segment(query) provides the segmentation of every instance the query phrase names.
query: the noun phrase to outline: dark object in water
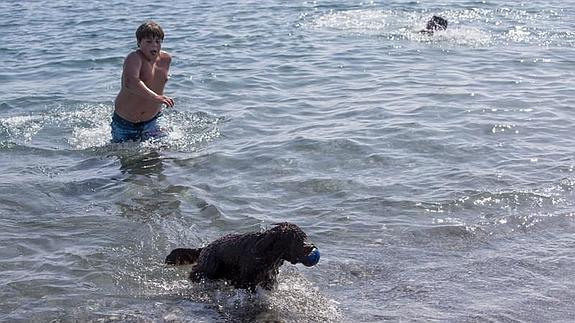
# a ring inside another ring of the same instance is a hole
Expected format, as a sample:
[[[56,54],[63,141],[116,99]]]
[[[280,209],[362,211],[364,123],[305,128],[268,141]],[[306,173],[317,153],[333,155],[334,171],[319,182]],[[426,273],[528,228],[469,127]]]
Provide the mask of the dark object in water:
[[[441,30],[445,30],[446,29],[448,25],[448,21],[444,18],[439,16],[434,15],[427,23],[425,30],[422,31],[424,32],[428,32],[432,33],[435,31]]]
[[[197,282],[205,278],[210,279],[222,279],[227,281],[237,288],[249,289],[254,292],[258,285],[265,289],[271,289],[276,285],[279,269],[285,260],[293,264],[301,263],[308,267],[316,265],[319,261],[320,255],[319,251],[314,244],[308,241],[307,236],[297,225],[285,222],[277,224],[272,228],[263,232],[256,232],[241,234],[230,234],[216,240],[204,247],[195,249],[183,248],[174,249],[165,259],[165,263],[174,265],[195,264],[189,276],[190,280]]]

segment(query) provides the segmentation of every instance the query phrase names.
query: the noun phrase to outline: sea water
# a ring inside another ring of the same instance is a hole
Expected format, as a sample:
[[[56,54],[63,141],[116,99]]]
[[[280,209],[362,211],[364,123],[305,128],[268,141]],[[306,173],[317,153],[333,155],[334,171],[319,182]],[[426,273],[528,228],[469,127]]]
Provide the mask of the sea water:
[[[131,1],[5,0],[0,3],[0,262],[0,320],[8,322],[136,321],[210,322],[214,321],[359,322],[387,321],[516,322],[574,321],[575,317],[575,173],[575,107],[574,77],[575,13],[571,1],[320,1]],[[186,279],[189,269],[164,266],[163,260],[172,248],[202,246],[225,234],[263,230],[282,220],[298,223],[321,250],[322,260],[314,267],[286,264],[281,269],[277,290],[251,295],[220,283],[193,284]],[[175,108],[165,110],[163,125],[170,133],[164,140],[141,143],[110,144],[110,123],[124,57],[136,47],[135,28],[149,18],[161,24],[167,34],[162,48],[174,56],[165,93],[176,100]],[[448,29],[431,35],[418,33],[433,14],[449,19]]]

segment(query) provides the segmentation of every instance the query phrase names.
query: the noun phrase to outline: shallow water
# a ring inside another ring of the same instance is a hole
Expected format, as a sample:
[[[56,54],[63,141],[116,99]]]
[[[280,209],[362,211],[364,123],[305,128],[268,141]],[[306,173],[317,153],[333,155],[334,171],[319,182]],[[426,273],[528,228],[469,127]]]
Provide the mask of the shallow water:
[[[506,2],[456,1],[439,2],[389,1],[381,2],[339,1],[288,2],[276,1],[214,1],[132,2],[10,1],[0,2],[0,17],[4,24],[0,53],[0,228],[0,321],[174,321],[178,322],[247,321],[445,321],[462,322],[571,321],[575,319],[574,198],[573,75],[575,13],[567,1]],[[187,268],[164,267],[163,258],[176,246],[201,246],[224,234],[264,229],[286,219],[301,226],[320,248],[323,257],[317,267],[283,265],[277,290],[250,295],[221,284],[194,285],[186,280]],[[167,34],[163,47],[174,56],[166,93],[176,99],[176,108],[165,110],[164,126],[170,133],[164,141],[110,145],[110,118],[125,55],[135,47],[134,29],[148,17],[161,23]],[[430,36],[417,33],[433,13],[444,16],[451,22],[447,30]]]

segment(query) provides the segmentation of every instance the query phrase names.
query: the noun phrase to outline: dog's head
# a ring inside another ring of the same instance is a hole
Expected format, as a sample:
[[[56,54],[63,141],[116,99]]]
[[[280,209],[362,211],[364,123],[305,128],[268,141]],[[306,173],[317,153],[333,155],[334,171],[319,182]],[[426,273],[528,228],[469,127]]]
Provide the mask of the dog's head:
[[[297,225],[286,222],[276,224],[273,228],[264,232],[264,237],[257,243],[256,248],[261,252],[278,257],[293,264],[301,263],[307,266],[314,266],[319,260],[319,252],[316,246],[308,240],[307,235]]]
[[[448,21],[444,18],[439,16],[434,16],[427,22],[426,29],[430,31],[440,30],[444,30],[446,29],[448,25]]]

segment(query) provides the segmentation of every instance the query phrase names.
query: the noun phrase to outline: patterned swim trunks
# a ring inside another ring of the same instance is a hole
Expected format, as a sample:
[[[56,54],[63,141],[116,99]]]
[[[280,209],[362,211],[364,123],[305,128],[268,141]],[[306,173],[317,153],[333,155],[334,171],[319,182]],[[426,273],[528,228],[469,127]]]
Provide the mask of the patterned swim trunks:
[[[126,120],[114,112],[112,119],[111,125],[112,143],[118,143],[128,141],[143,141],[155,138],[163,137],[167,135],[158,125],[158,119],[163,114],[160,112],[150,120],[136,123]]]

